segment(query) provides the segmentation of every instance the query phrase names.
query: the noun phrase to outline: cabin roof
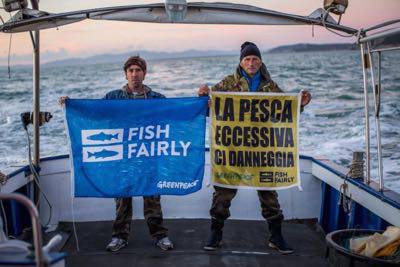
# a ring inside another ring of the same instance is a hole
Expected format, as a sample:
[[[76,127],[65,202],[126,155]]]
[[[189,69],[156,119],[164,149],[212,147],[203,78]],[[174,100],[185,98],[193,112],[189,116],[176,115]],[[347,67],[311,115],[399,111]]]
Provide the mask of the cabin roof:
[[[229,3],[213,3],[191,2],[187,4],[187,11],[186,16],[183,20],[177,21],[171,20],[166,11],[164,3],[110,7],[82,10],[75,11],[56,14],[52,14],[47,12],[29,9],[25,9],[18,12],[7,22],[0,27],[0,31],[11,33],[12,32],[22,32],[40,30],[54,28],[88,19],[97,20],[108,20],[138,22],[162,23],[203,24],[229,24],[254,25],[323,25],[329,28],[350,34],[355,34],[358,30],[338,24],[327,14],[327,20],[323,22],[324,10],[319,8],[309,16],[304,16],[285,13],[265,9],[248,5]]]

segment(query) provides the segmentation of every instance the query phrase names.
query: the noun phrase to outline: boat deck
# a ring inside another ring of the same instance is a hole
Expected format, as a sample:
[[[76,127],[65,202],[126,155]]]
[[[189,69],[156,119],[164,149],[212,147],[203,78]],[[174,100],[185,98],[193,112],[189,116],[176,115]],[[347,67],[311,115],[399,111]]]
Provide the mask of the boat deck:
[[[116,253],[105,252],[105,246],[110,240],[112,222],[86,222],[76,223],[76,227],[79,241],[80,251],[76,252],[75,241],[72,234],[62,251],[69,253],[65,266],[94,266],[98,267],[105,266],[152,266],[163,267],[182,266],[186,267],[193,266],[211,266],[215,267],[224,266],[283,266],[287,267],[292,266],[320,266],[330,266],[325,259],[325,240],[323,234],[315,230],[315,225],[308,223],[293,221],[283,223],[283,231],[288,243],[294,247],[295,251],[292,255],[281,255],[276,251],[267,247],[266,243],[267,237],[267,224],[262,221],[228,220],[224,229],[224,235],[222,247],[218,252],[207,252],[202,249],[208,235],[210,222],[206,219],[167,219],[164,223],[169,230],[169,236],[175,245],[175,249],[170,251],[162,251],[154,246],[144,220],[133,220],[131,235],[128,246]],[[69,223],[66,227],[72,227]]]

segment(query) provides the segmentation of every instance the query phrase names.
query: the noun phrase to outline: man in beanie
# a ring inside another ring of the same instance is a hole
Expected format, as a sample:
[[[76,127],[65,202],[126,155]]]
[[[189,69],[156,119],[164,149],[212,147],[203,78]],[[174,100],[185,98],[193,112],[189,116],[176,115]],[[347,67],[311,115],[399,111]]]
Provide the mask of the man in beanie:
[[[111,91],[105,95],[104,99],[137,99],[166,98],[162,94],[152,91],[151,88],[143,84],[147,70],[147,65],[145,60],[138,56],[133,56],[126,61],[123,68],[127,82],[121,89]],[[113,224],[111,242],[107,245],[106,250],[111,252],[115,252],[127,246],[129,237],[133,211],[132,206],[132,197],[126,198],[116,198],[116,218]],[[160,196],[143,196],[144,206],[144,216],[148,226],[150,233],[154,240],[156,246],[163,250],[168,250],[173,249],[173,244],[169,239],[167,235],[168,230],[163,225],[163,219],[160,200]],[[63,104],[68,97],[61,97],[58,103]]]
[[[236,69],[235,73],[226,77],[220,82],[211,88],[212,91],[252,92],[274,92],[279,93],[283,92],[275,82],[271,78],[266,67],[262,61],[261,53],[257,46],[251,42],[246,42],[241,45],[240,62]],[[270,232],[269,246],[276,249],[283,254],[288,254],[294,251],[287,243],[283,237],[281,229],[281,225],[283,220],[283,215],[279,204],[277,191],[273,191],[257,190],[262,212],[262,216],[267,220]],[[232,200],[237,193],[237,189],[232,189],[214,186],[215,191],[213,195],[212,205],[210,210],[211,220],[211,232],[207,243],[204,247],[205,250],[217,250],[220,246],[222,238],[224,222],[230,215],[229,208]],[[311,96],[308,91],[304,91],[301,100],[301,111],[310,102]],[[198,90],[199,96],[205,96],[209,95],[210,89],[207,85],[202,85]]]

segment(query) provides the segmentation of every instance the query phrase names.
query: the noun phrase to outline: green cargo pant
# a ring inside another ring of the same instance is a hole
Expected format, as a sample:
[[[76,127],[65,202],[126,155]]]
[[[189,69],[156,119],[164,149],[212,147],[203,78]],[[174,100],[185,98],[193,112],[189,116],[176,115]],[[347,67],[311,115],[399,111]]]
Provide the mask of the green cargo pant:
[[[232,189],[214,186],[215,191],[213,195],[213,200],[210,212],[211,217],[222,223],[225,220],[230,217],[230,213],[229,209],[231,204],[232,199],[234,198],[237,192],[237,189]],[[281,223],[283,219],[283,215],[279,203],[278,199],[278,195],[276,191],[263,191],[259,190],[258,193],[259,200],[261,205],[262,215],[269,223]]]
[[[148,226],[151,236],[155,238],[161,238],[167,236],[168,231],[163,225],[163,219],[160,201],[160,196],[147,196],[143,197],[144,205],[144,216]],[[132,198],[115,198],[116,206],[116,218],[113,224],[113,231],[112,236],[128,240],[130,232],[130,228],[132,220],[133,209],[132,208]]]

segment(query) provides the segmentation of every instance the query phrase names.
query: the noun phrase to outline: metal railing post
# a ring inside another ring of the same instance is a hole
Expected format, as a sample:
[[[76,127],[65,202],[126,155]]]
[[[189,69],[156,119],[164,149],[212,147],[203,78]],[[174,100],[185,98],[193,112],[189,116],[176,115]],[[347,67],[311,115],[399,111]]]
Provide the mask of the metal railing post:
[[[33,163],[34,167],[38,169],[40,164],[40,130],[39,126],[40,114],[40,31],[34,31],[34,35],[33,42],[34,40],[33,53]],[[34,202],[39,204],[39,191],[38,187],[34,184]],[[30,0],[33,9],[39,9],[39,5],[37,0]]]
[[[12,193],[0,193],[0,200],[14,200],[20,203],[27,208],[29,213],[31,217],[33,237],[34,246],[35,252],[35,256],[36,266],[40,267],[44,267],[46,263],[43,256],[42,246],[42,242],[41,229],[39,221],[39,215],[38,211],[33,203],[26,197],[20,194]]]
[[[364,45],[363,43],[360,43],[361,56],[363,71],[363,77],[364,97],[364,101],[365,123],[365,141],[366,163],[366,175],[364,179],[365,184],[369,184],[370,182],[370,138],[369,117],[369,105],[368,96],[367,79],[367,75],[366,71],[369,65],[367,61],[368,59],[366,56]]]
[[[375,80],[375,75],[374,70],[373,59],[372,54],[370,50],[370,45],[368,41],[367,46],[367,48],[370,65],[370,70],[372,86],[374,99],[375,114],[376,136],[377,142],[378,164],[379,189],[381,192],[383,189],[383,166],[382,157],[381,136],[380,119],[379,115],[380,105],[380,81],[378,85]],[[380,68],[380,64],[378,67]],[[380,69],[378,72],[380,73]]]

